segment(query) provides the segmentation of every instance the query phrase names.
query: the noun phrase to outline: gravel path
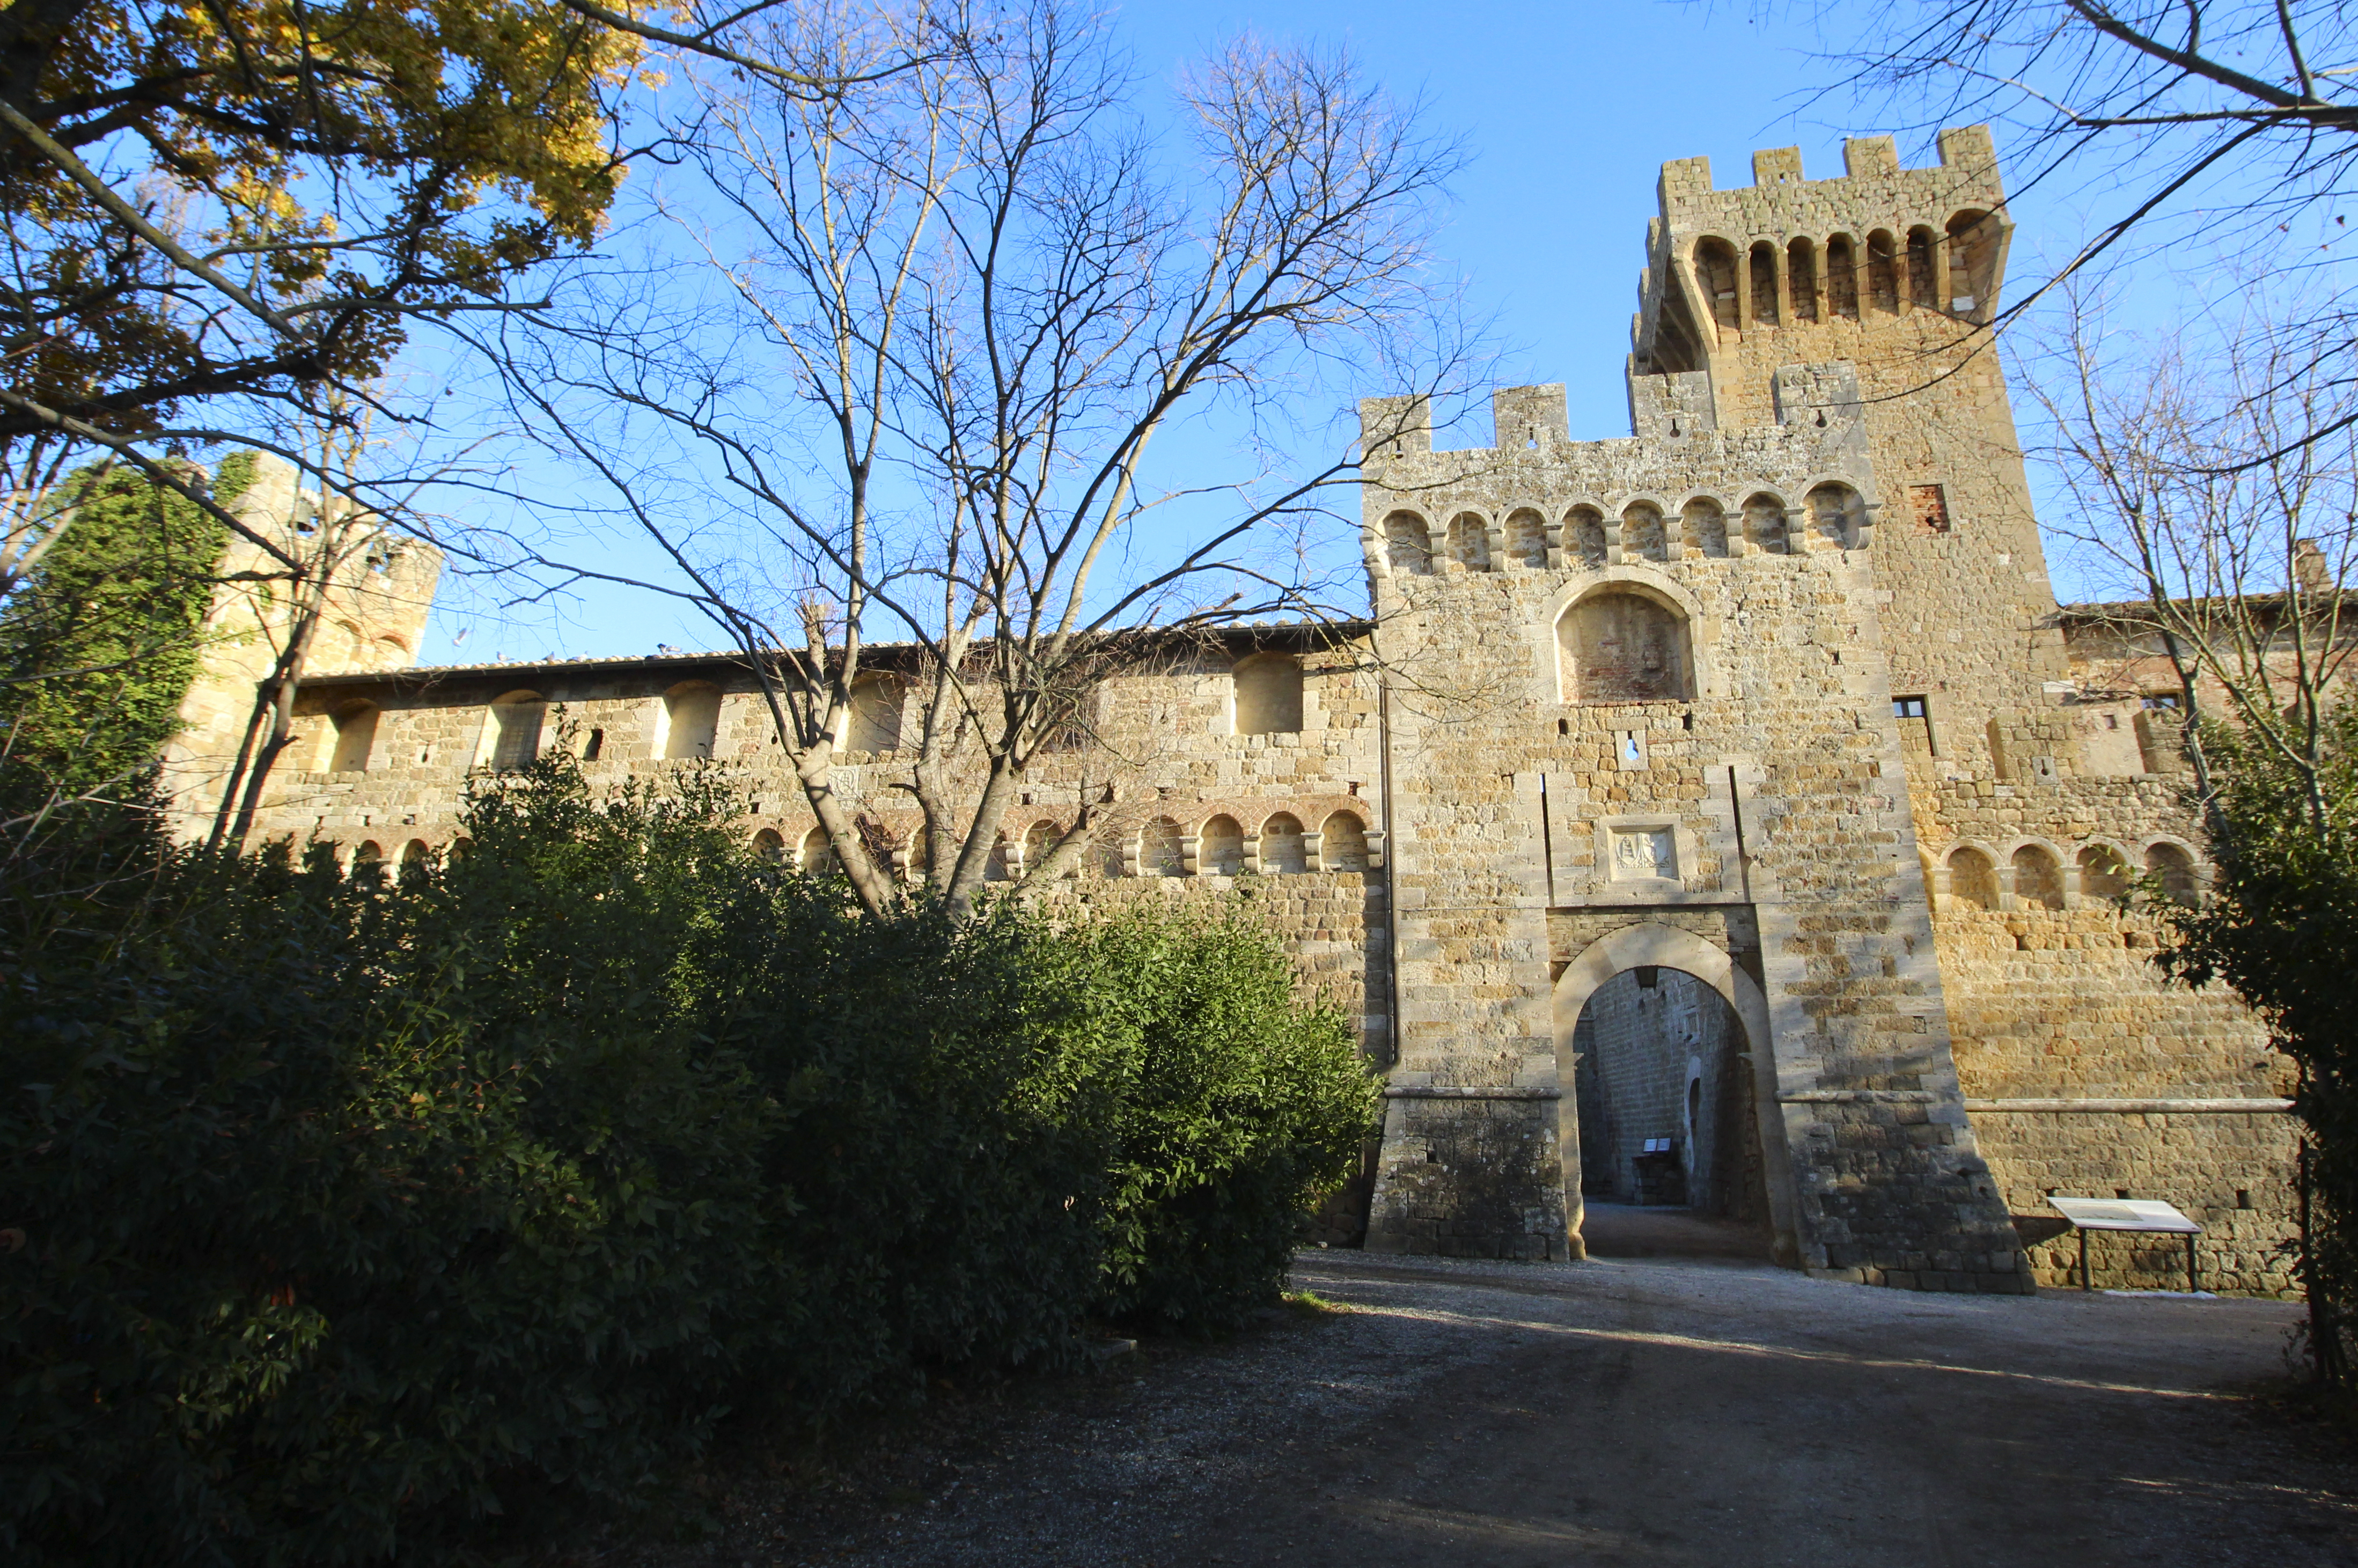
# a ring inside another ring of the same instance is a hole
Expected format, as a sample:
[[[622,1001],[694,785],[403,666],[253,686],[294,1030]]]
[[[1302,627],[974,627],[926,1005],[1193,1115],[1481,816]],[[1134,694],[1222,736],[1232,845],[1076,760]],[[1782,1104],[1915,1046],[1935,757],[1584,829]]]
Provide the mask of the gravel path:
[[[806,1481],[731,1482],[717,1536],[694,1547],[590,1552],[581,1563],[930,1565],[1287,1564],[1289,1568],[1556,1564],[2264,1564],[2270,1568],[2358,1563],[2358,1483],[2346,1456],[2237,1395],[2283,1373],[2283,1341],[2297,1310],[2284,1303],[2052,1294],[2033,1300],[1920,1295],[1810,1281],[1767,1266],[1662,1259],[1550,1265],[1453,1262],[1325,1251],[1303,1257],[1293,1283],[1348,1310],[1300,1314],[1216,1349],[1154,1348],[1110,1377],[943,1419],[849,1490],[816,1493]]]

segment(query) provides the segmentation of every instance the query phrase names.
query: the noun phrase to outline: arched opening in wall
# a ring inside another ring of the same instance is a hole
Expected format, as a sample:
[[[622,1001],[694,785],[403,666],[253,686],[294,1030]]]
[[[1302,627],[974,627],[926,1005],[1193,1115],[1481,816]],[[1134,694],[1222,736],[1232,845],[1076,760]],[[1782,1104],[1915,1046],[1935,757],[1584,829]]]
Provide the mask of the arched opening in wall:
[[[1870,233],[1867,242],[1867,276],[1869,299],[1874,308],[1887,313],[1897,313],[1899,302],[1898,265],[1894,238],[1886,231],[1877,230]]]
[[[1755,243],[1749,252],[1750,287],[1753,322],[1758,325],[1773,327],[1779,324],[1776,275],[1777,246],[1763,240]]]
[[[330,771],[340,773],[363,773],[368,770],[379,720],[379,710],[373,703],[355,701],[340,706],[332,716]]]
[[[900,746],[905,685],[896,675],[874,671],[857,677],[849,694],[849,718],[846,749],[872,755],[894,752]]]
[[[1962,906],[1986,911],[1998,909],[2000,902],[1994,862],[1987,854],[1970,847],[1962,847],[1952,852],[1947,860],[1948,896]]]
[[[1179,824],[1166,816],[1148,822],[1140,831],[1138,865],[1140,875],[1174,877],[1184,874]]]
[[[1820,319],[1819,282],[1815,246],[1811,238],[1798,237],[1790,242],[1787,248],[1788,266],[1788,285],[1793,319],[1798,323],[1813,323]]]
[[[828,836],[823,827],[815,826],[805,834],[799,848],[796,863],[799,869],[807,875],[817,878],[832,877],[839,869],[839,864]]]
[[[1744,537],[1752,549],[1762,553],[1776,554],[1790,553],[1785,504],[1781,498],[1764,492],[1757,492],[1743,503]]]
[[[787,859],[787,849],[782,835],[774,828],[764,827],[755,833],[751,843],[752,850],[757,859],[771,865],[784,865]]]
[[[1826,250],[1827,294],[1829,313],[1833,317],[1855,320],[1859,315],[1859,299],[1856,251],[1853,242],[1847,234],[1830,237]]]
[[[424,839],[413,838],[405,845],[399,860],[398,874],[403,882],[411,882],[424,878],[432,867],[432,849]]]
[[[2197,889],[2192,859],[2186,849],[2173,843],[2158,842],[2148,847],[2145,858],[2147,873],[2158,881],[2164,895],[2173,902],[2190,904],[2195,902]]]
[[[1388,560],[1394,572],[1413,575],[1430,575],[1433,570],[1431,532],[1424,519],[1412,512],[1396,510],[1386,517],[1384,527]]]
[[[1667,559],[1667,539],[1662,511],[1651,503],[1640,501],[1630,503],[1624,511],[1621,532],[1624,559],[1639,558],[1660,561]]]
[[[1284,653],[1260,653],[1239,661],[1232,670],[1234,732],[1240,735],[1301,732],[1303,716],[1303,675],[1298,658]]]
[[[2114,899],[2125,896],[2128,890],[2130,873],[2126,862],[2118,850],[2111,846],[2099,844],[2082,848],[2076,859],[2082,896],[2091,898]]]
[[[1585,566],[1600,567],[1606,563],[1607,544],[1602,512],[1594,507],[1583,505],[1572,508],[1566,516],[1563,528],[1568,548]]]
[[[665,742],[661,755],[669,760],[706,759],[714,755],[720,708],[721,692],[709,682],[684,682],[673,687],[665,698]]]
[[[1510,558],[1526,567],[1543,568],[1547,564],[1547,546],[1544,519],[1538,511],[1522,507],[1511,513],[1507,519],[1505,529],[1508,553]]]
[[[984,865],[984,881],[988,883],[1004,883],[1012,880],[1012,869],[1009,856],[1009,843],[1002,832],[995,838]]]
[[[382,846],[374,840],[368,840],[359,845],[353,854],[350,868],[350,875],[356,881],[373,882],[381,881],[384,871],[384,852]]]
[[[1062,837],[1062,828],[1053,820],[1043,819],[1031,824],[1023,834],[1023,858],[1027,871],[1035,871],[1051,854]]]
[[[527,767],[538,758],[546,706],[536,691],[511,692],[495,700],[491,708],[491,741],[486,762],[496,771],[514,771]]]
[[[1985,211],[1969,209],[1953,215],[1945,225],[1950,255],[1950,308],[1960,314],[1974,314],[1990,304],[1996,290],[1998,223]]]
[[[1938,297],[1934,240],[1931,229],[1920,225],[1909,230],[1907,242],[1909,288],[1910,303],[1919,308],[1934,309],[1942,306]]]
[[[410,660],[408,645],[398,636],[390,633],[377,635],[373,643],[373,667],[380,669],[402,668],[407,665]]]
[[[1579,1141],[1579,1178],[1585,1210],[1580,1234],[1589,1255],[1606,1257],[1671,1255],[1769,1257],[1771,1253],[1766,1167],[1744,1027],[1720,991],[1690,973],[1662,966],[1623,970],[1591,994],[1574,1027],[1573,1079]]]
[[[1729,532],[1725,510],[1717,501],[1707,497],[1700,497],[1689,501],[1682,509],[1682,521],[1685,544],[1691,549],[1708,558],[1724,558],[1729,556]]]
[[[1848,485],[1832,481],[1813,486],[1806,498],[1813,536],[1844,549],[1856,548],[1866,521],[1863,498]]]
[[[2015,897],[2020,906],[2056,911],[2064,907],[2061,869],[2054,856],[2039,846],[2025,845],[2017,849],[2011,858]]]
[[[1698,281],[1709,303],[1713,320],[1724,330],[1740,327],[1736,274],[1737,259],[1734,246],[1723,239],[1706,238],[1699,242],[1694,251],[1694,264]]]
[[[1452,519],[1447,531],[1447,547],[1450,557],[1466,569],[1486,571],[1491,568],[1487,521],[1477,514],[1465,512],[1457,514]]]
[[[1368,868],[1368,859],[1365,824],[1358,816],[1347,811],[1338,811],[1330,815],[1322,825],[1320,832],[1320,859],[1322,870],[1329,871],[1364,872]]]
[[[1608,703],[1687,700],[1692,696],[1691,656],[1685,616],[1666,603],[1632,589],[1617,586],[1589,594],[1566,609],[1557,624],[1561,694],[1567,702]]]
[[[472,839],[462,835],[452,838],[445,848],[444,860],[446,865],[456,865],[471,852],[473,847]]]
[[[1222,814],[1215,816],[1203,824],[1199,835],[1198,865],[1206,875],[1237,876],[1243,871],[1244,837],[1241,826],[1232,816]]]
[[[1288,813],[1277,813],[1266,819],[1260,832],[1260,864],[1262,872],[1270,874],[1297,874],[1305,871],[1307,863],[1303,827],[1299,819]]]

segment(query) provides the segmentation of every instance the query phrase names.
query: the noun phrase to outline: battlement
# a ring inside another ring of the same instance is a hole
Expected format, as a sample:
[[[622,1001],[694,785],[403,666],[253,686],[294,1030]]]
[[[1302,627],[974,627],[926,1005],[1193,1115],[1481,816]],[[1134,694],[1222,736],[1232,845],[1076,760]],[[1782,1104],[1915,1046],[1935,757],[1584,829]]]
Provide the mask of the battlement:
[[[1634,368],[1639,374],[1697,371],[1761,331],[1841,328],[1866,331],[1922,315],[1984,326],[1993,319],[2011,231],[1991,132],[1980,124],[1941,131],[1937,166],[1902,169],[1891,136],[1853,138],[1844,143],[1844,175],[1813,181],[1806,177],[1798,147],[1755,152],[1751,186],[1715,189],[1707,157],[1665,163],[1660,180],[1660,216],[1649,224],[1648,258],[1633,333]]]
[[[1934,166],[1912,170],[1901,168],[1894,138],[1888,135],[1847,138],[1844,145],[1844,175],[1812,182],[1805,177],[1800,147],[1760,149],[1752,154],[1752,186],[1722,191],[1714,188],[1708,156],[1668,161],[1661,166],[1659,189],[1664,216],[1677,227],[1693,206],[1711,198],[1727,199],[1753,192],[1794,192],[1795,187],[1897,180],[1929,189],[1965,183],[1997,189],[1998,179],[1994,141],[1988,125],[1944,128],[1937,137],[1939,162]]]

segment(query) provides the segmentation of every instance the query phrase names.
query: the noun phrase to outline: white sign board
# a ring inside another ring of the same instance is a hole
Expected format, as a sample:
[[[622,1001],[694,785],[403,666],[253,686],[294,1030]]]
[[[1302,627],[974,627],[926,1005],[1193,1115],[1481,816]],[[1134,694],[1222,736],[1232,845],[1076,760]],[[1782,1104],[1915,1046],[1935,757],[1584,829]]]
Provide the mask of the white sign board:
[[[2047,1201],[2082,1230],[2135,1231],[2200,1235],[2203,1228],[2169,1203],[2147,1200],[2102,1199],[2051,1196]]]

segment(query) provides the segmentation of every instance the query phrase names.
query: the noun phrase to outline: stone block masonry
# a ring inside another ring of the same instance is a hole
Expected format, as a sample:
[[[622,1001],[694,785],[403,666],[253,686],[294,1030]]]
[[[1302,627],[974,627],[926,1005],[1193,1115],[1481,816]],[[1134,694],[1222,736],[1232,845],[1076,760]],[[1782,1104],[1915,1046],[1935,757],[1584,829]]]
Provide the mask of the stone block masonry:
[[[2116,898],[2136,871],[2199,898],[2204,864],[2168,712],[2115,691],[2123,652],[2102,619],[2059,608],[2050,588],[2005,383],[1990,340],[2013,229],[1987,131],[1944,131],[1936,168],[1904,169],[1888,138],[1853,141],[1840,178],[1810,179],[1791,148],[1758,154],[1750,186],[1719,190],[1702,158],[1663,167],[1627,372],[1630,437],[1573,440],[1561,385],[1499,389],[1492,446],[1438,452],[1421,401],[1366,401],[1361,536],[1373,614],[1353,624],[1240,628],[1106,683],[1083,747],[1039,759],[1003,825],[992,875],[1016,877],[1083,791],[1115,790],[1113,818],[1083,872],[1041,895],[1072,911],[1150,900],[1239,899],[1290,943],[1310,987],[1348,1010],[1386,1083],[1384,1131],[1366,1196],[1365,1245],[1391,1251],[1526,1259],[1581,1257],[1582,1167],[1620,1172],[1627,1151],[1583,1148],[1578,1104],[1614,1089],[1580,1044],[1661,1027],[1630,995],[1646,971],[1714,1020],[1682,1049],[1719,1083],[1709,1098],[1629,1077],[1621,1102],[1731,1154],[1783,1261],[1828,1277],[1912,1289],[2017,1294],[2061,1280],[2077,1249],[2050,1218],[2049,1195],[2163,1197],[2202,1220],[2213,1288],[2281,1294],[2289,1206],[2284,1065],[2233,997],[2166,987],[2149,964],[2157,932]],[[745,672],[726,654],[419,671],[367,655],[307,688],[304,741],[264,811],[264,829],[388,857],[449,849],[467,777],[564,737],[600,780],[725,760],[751,794],[745,830],[764,851],[818,870],[824,852]],[[912,876],[906,651],[875,648],[837,788]],[[2171,1285],[2176,1252],[2115,1239],[2093,1249],[2098,1283]],[[224,666],[185,750],[201,773],[253,675]]]

